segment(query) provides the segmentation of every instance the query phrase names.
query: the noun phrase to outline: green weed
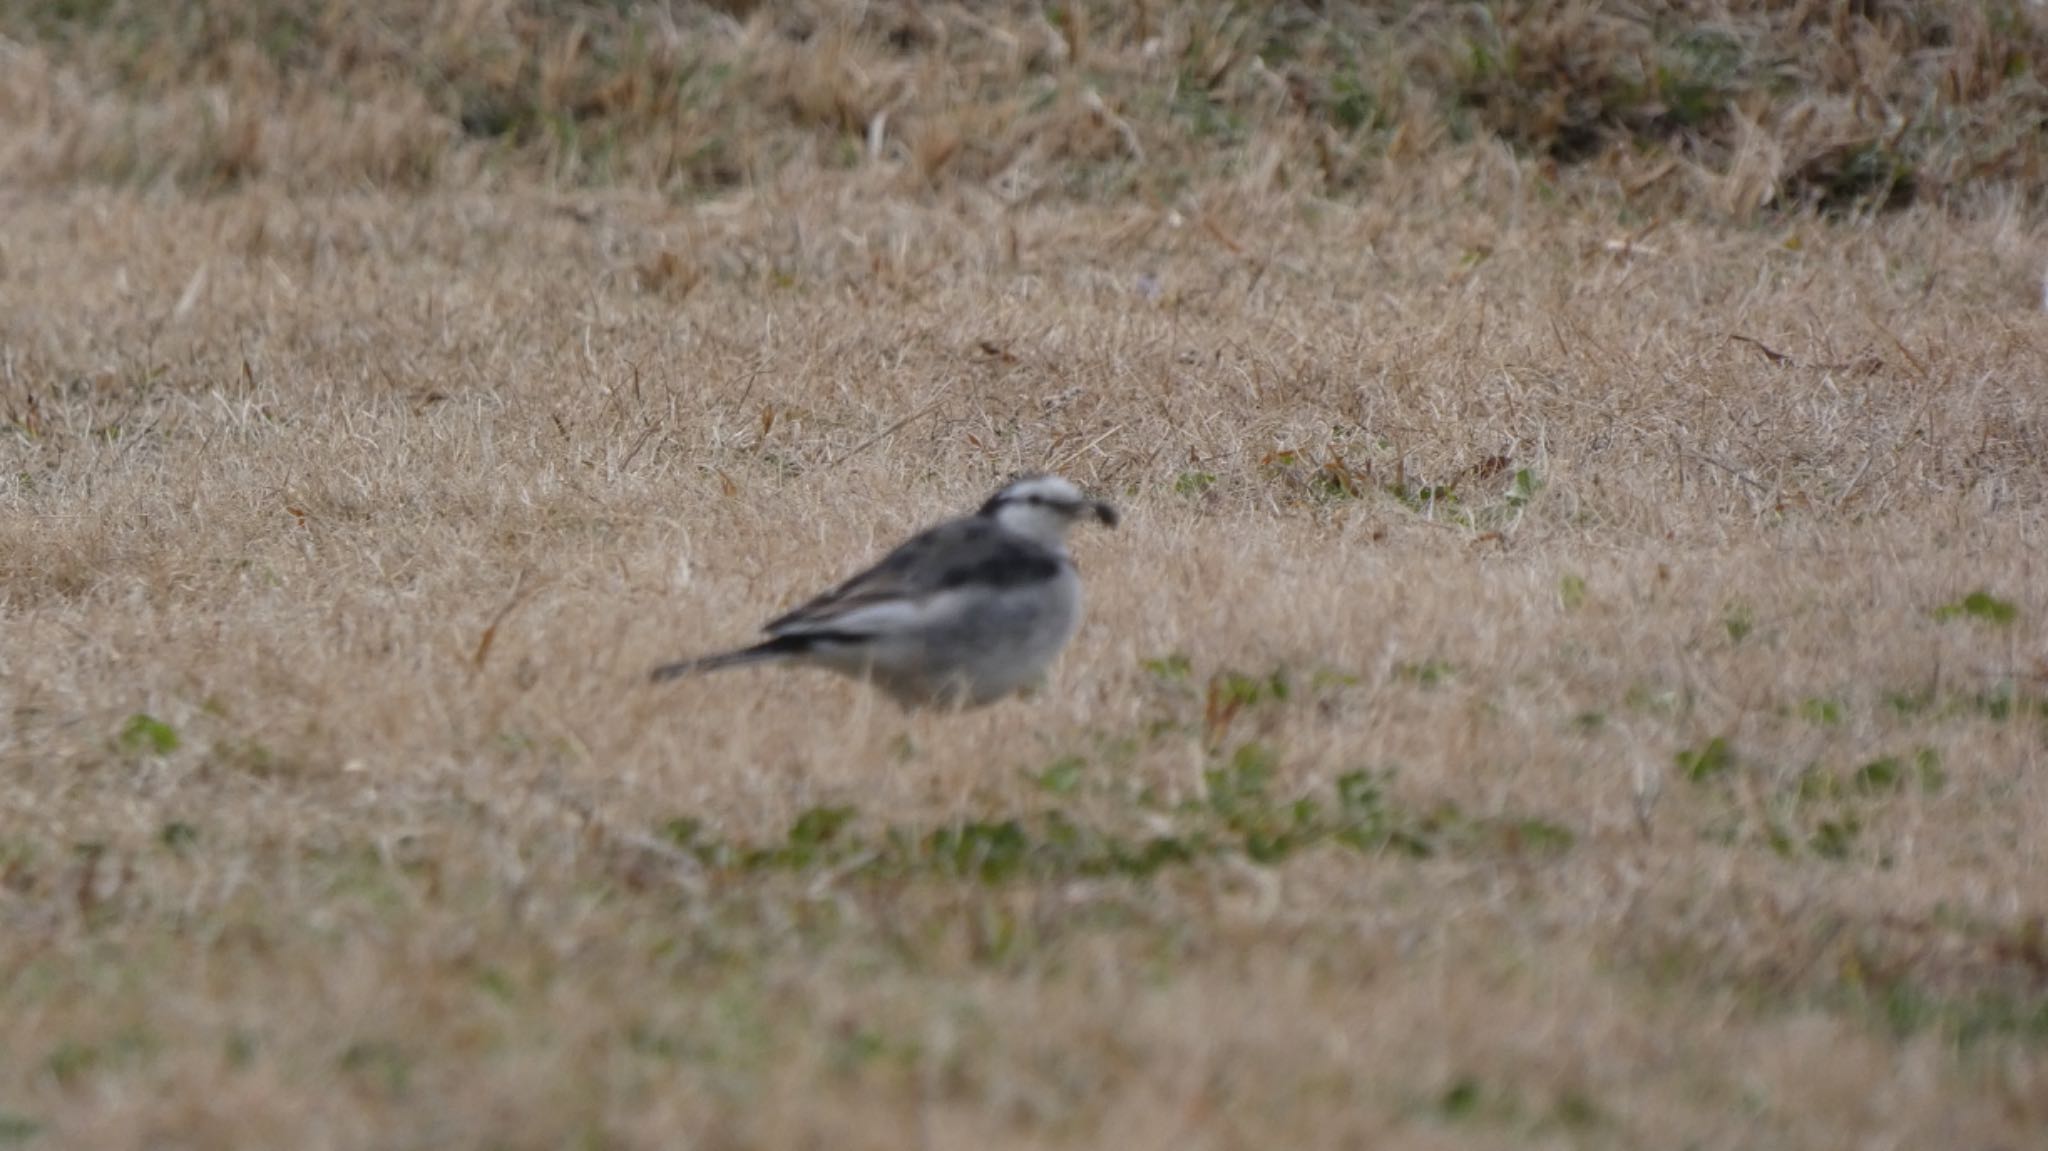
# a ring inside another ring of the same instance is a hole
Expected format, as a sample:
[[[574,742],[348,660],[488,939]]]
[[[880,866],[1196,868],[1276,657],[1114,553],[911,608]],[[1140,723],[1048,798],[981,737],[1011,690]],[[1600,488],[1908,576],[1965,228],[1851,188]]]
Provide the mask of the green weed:
[[[1737,758],[1734,749],[1724,737],[1714,737],[1699,748],[1682,750],[1675,755],[1676,766],[1686,778],[1696,783],[1704,783],[1726,774],[1736,766]]]
[[[150,754],[164,757],[176,751],[182,742],[178,732],[168,724],[147,713],[137,713],[129,718],[118,735],[117,742],[122,749],[132,754]]]
[[[1972,592],[1958,600],[1935,609],[1932,616],[1939,621],[1967,618],[2003,627],[2015,623],[2019,613],[2015,605],[1980,589]]]

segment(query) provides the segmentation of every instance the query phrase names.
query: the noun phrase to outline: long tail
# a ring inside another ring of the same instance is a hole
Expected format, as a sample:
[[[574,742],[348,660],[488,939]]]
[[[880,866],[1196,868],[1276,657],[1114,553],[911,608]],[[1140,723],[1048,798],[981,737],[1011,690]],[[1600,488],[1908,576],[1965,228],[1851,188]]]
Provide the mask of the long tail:
[[[650,681],[659,683],[690,675],[759,663],[775,661],[803,655],[824,643],[847,642],[849,637],[836,633],[806,632],[775,636],[748,648],[670,663],[656,668],[650,674]]]
[[[786,647],[778,646],[778,641],[772,639],[749,648],[665,664],[654,669],[650,674],[650,682],[664,682],[685,676],[780,659],[791,654]]]

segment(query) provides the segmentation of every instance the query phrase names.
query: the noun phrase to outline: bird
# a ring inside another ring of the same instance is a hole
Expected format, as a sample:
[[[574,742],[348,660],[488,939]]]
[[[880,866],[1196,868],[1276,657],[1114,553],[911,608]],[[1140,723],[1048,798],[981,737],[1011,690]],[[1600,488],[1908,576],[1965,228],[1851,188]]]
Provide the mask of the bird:
[[[1069,530],[1086,519],[1114,529],[1120,518],[1115,506],[1086,496],[1076,484],[1056,474],[1034,473],[1016,478],[988,497],[975,512],[928,527],[900,544],[871,566],[762,626],[768,638],[748,647],[664,664],[649,673],[655,683],[718,670],[773,663],[815,666],[869,682],[907,710],[981,707],[1042,682],[1048,667],[1076,632],[1082,615],[1082,587],[1065,543]]]

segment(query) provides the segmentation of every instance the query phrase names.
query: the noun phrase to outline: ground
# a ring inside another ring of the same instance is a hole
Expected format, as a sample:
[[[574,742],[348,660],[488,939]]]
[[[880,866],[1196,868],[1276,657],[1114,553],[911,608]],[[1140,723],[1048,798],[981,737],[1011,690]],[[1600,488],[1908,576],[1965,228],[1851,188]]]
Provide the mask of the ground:
[[[483,129],[424,88],[329,104],[230,36],[219,73],[121,71],[51,6],[12,5],[1,94],[0,468],[0,1147],[1163,1146],[2025,1148],[2048,1120],[2048,472],[2047,247],[2038,192],[2011,172],[1937,182],[1817,191],[1711,136],[1631,151],[1649,122],[1590,117],[1623,141],[1586,160],[1489,121],[1427,137],[1419,79],[1405,120],[1317,136],[1282,102],[1189,144],[1238,104],[1147,96],[1155,58],[1259,87],[1266,57],[1215,48],[1229,21],[1166,5],[1144,27],[930,6],[950,38],[898,45],[881,15],[825,34],[707,12],[688,28],[749,65],[760,140],[664,168],[625,122],[615,171],[550,135]],[[1076,536],[1089,617],[1041,691],[968,715],[915,715],[828,674],[767,668],[650,687],[650,666],[752,639],[759,624],[1023,470],[1055,469],[1121,506],[1123,526]],[[993,53],[1022,76],[1095,65],[1049,105],[963,105],[957,126],[916,103],[984,46],[1044,33],[1065,48]],[[150,120],[152,102],[227,108],[196,144]],[[541,25],[539,83],[605,29]],[[889,74],[890,51],[953,56]]]

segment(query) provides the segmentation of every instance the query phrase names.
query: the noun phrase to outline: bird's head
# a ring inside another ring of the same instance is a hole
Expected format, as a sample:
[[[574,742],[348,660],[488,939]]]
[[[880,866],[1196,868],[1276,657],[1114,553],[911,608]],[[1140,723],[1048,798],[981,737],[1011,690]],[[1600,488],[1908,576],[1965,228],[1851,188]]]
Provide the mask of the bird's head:
[[[1056,548],[1061,546],[1068,531],[1077,522],[1090,519],[1113,528],[1119,519],[1116,509],[1106,502],[1090,499],[1073,483],[1057,475],[1033,474],[1014,480],[989,498],[976,514],[994,519],[1005,528]]]

